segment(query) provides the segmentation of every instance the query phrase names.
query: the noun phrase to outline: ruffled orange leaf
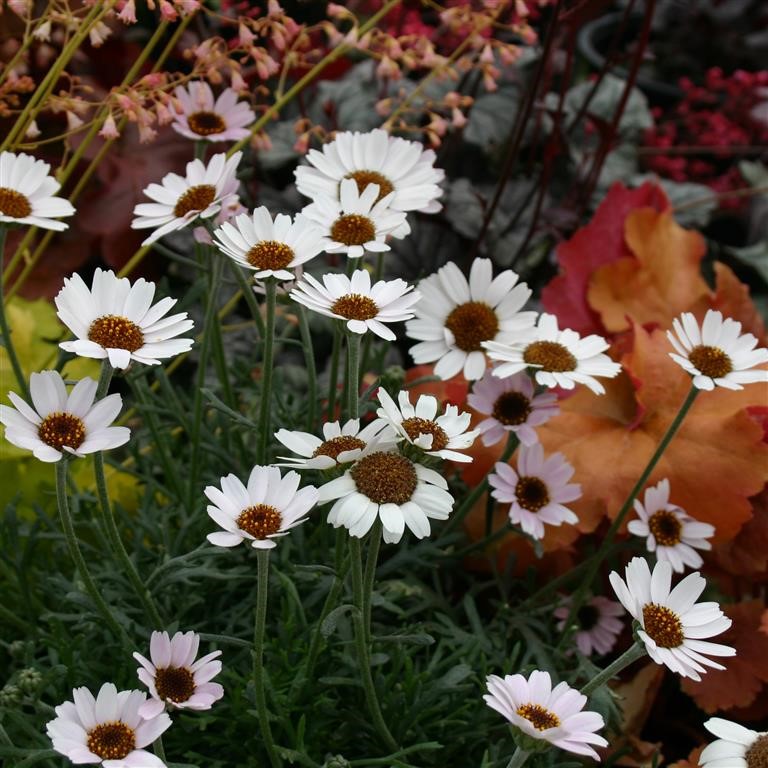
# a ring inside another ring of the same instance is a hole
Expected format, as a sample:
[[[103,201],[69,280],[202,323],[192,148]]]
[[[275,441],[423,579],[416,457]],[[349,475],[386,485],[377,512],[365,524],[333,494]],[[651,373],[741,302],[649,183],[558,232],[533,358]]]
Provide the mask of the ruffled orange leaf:
[[[680,408],[690,386],[690,377],[667,356],[670,347],[665,335],[659,330],[649,333],[638,326],[634,327],[634,349],[621,360],[628,374],[606,383],[606,395],[598,396],[583,388],[561,403],[561,414],[538,430],[546,452],[561,450],[576,469],[574,481],[582,484],[583,497],[571,506],[580,518],[580,530],[593,531],[603,514],[614,517]],[[665,477],[671,480],[672,500],[698,519],[716,525],[716,540],[731,539],[752,515],[750,497],[761,491],[768,476],[768,447],[762,441],[762,429],[745,411],[748,406],[765,400],[767,386],[751,385],[736,393],[720,389],[710,393],[701,393],[649,480],[650,485]]]
[[[767,607],[761,599],[752,601],[723,606],[723,610],[733,621],[732,627],[714,640],[736,648],[737,656],[723,659],[724,671],[710,670],[699,683],[688,679],[681,680],[682,689],[691,696],[699,707],[709,713],[736,708],[748,707],[762,695],[768,682],[768,636],[759,630]]]
[[[582,334],[603,333],[604,329],[596,312],[587,302],[587,289],[591,274],[599,267],[631,255],[624,240],[624,223],[629,213],[639,208],[651,207],[659,211],[669,209],[669,202],[661,187],[648,182],[635,189],[628,189],[619,183],[613,184],[590,222],[575,232],[570,239],[561,243],[556,251],[560,272],[542,291],[542,302],[546,311],[556,315],[562,327],[568,327]]]
[[[765,343],[766,337],[765,323],[750,297],[749,287],[738,279],[730,268],[721,262],[715,262],[714,267],[716,279],[716,291],[710,302],[711,308],[722,312],[724,316],[732,318],[740,322],[744,333],[751,333]]]
[[[763,581],[768,580],[768,485],[762,492],[752,499],[753,517],[743,527],[733,539],[722,541],[715,545],[711,560],[719,568],[725,571],[724,575],[747,577],[751,582],[759,580]],[[721,586],[725,587],[725,582],[721,581]]]
[[[705,306],[709,293],[709,288],[700,273],[700,262],[706,251],[706,243],[699,233],[682,228],[675,221],[671,210],[640,209],[630,213],[625,222],[625,236],[631,255],[600,267],[592,275],[588,290],[588,304],[598,313],[605,328],[610,332],[620,332],[629,329],[631,320],[643,324],[656,324],[669,328],[671,318],[684,311],[695,311]]]

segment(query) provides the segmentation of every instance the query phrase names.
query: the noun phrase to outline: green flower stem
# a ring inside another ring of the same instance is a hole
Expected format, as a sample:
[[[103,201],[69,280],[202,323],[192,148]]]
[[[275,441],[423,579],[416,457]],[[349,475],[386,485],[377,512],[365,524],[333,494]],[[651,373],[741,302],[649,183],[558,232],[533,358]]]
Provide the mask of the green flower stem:
[[[336,402],[338,391],[338,371],[342,333],[338,324],[334,323],[334,331],[331,356],[331,360],[329,374],[328,403],[326,421],[336,421]]]
[[[257,712],[262,739],[269,758],[270,764],[275,768],[279,768],[283,764],[276,751],[269,720],[264,682],[264,668],[263,664],[264,642],[268,595],[269,561],[269,549],[258,549],[257,554],[257,600],[254,632],[253,655],[253,677],[257,707]]]
[[[195,386],[191,427],[191,455],[189,471],[189,497],[188,501],[190,508],[194,506],[195,498],[199,490],[199,472],[201,432],[203,417],[203,392],[207,364],[214,337],[213,324],[219,322],[217,311],[217,305],[218,289],[220,284],[224,260],[222,255],[218,254],[212,261],[211,286],[208,292],[202,339],[200,346],[196,386]]]
[[[350,536],[349,540],[350,556],[352,568],[352,579],[354,603],[357,608],[355,612],[355,639],[361,677],[367,705],[374,727],[385,744],[391,751],[397,750],[398,746],[385,723],[378,700],[372,677],[370,662],[370,649],[367,640],[369,633],[365,620],[366,610],[366,599],[364,589],[361,543],[360,539]],[[381,536],[380,529],[373,534]]]
[[[7,229],[5,226],[0,225],[0,332],[2,335],[3,344],[11,364],[12,369],[23,396],[29,402],[30,396],[27,381],[20,364],[12,340],[11,333],[6,314],[4,294],[4,284],[3,275],[4,271],[3,262]]]
[[[231,271],[239,285],[242,294],[249,308],[258,332],[259,337],[263,339],[265,335],[265,327],[258,301],[253,289],[254,285],[253,281],[249,279],[239,265],[229,257],[225,257],[230,266]]]
[[[366,332],[364,336],[361,368],[363,372],[367,372],[370,362],[370,357],[373,340],[374,335],[370,332]],[[384,263],[384,253],[380,252],[376,254],[374,272],[371,278],[371,284],[373,285],[382,280]]]
[[[334,578],[321,610],[320,616],[312,636],[303,673],[296,676],[292,685],[290,696],[291,700],[300,686],[307,680],[311,679],[319,652],[322,640],[322,625],[328,615],[336,606],[340,597],[347,571],[349,567],[349,559],[344,559],[346,533],[344,527],[338,527],[336,531]]]
[[[373,585],[375,580],[376,569],[382,536],[382,524],[378,516],[372,528],[372,532],[369,541],[367,557],[364,575],[363,593],[364,605],[364,624],[366,631],[366,642],[370,645],[371,639],[371,618]]]
[[[482,482],[475,486],[460,505],[442,531],[442,535],[450,533],[460,524],[476,503],[488,489],[488,477],[486,476]],[[519,441],[515,432],[510,432],[507,441],[505,449],[498,462],[507,462],[514,452],[519,444]]]
[[[275,279],[270,277],[265,280],[266,302],[266,311],[263,356],[261,375],[261,384],[259,422],[259,440],[257,458],[257,464],[264,465],[268,464],[268,452],[270,441],[270,425],[272,390],[272,383],[274,363],[274,339],[277,283]]]
[[[95,397],[95,401],[98,401],[105,397],[108,391],[114,373],[114,369],[107,356],[102,361]]]
[[[527,760],[530,754],[531,753],[517,747],[506,767],[507,768],[521,768]]]
[[[583,695],[588,695],[600,688],[602,685],[610,680],[625,668],[646,655],[646,651],[645,646],[641,643],[635,642],[632,646],[601,672],[589,681],[580,691]]]
[[[357,419],[359,415],[359,377],[360,349],[361,335],[351,332],[347,332],[347,374],[346,389],[348,401],[347,406],[347,419]]]
[[[302,305],[297,303],[297,312],[299,320],[299,328],[305,359],[305,365],[307,373],[308,397],[307,412],[305,426],[308,432],[313,433],[316,418],[317,400],[317,372],[315,360],[313,343],[308,321],[306,308]]]
[[[194,158],[204,162],[208,142],[204,139],[195,141],[194,148]]]
[[[116,620],[106,602],[100,593],[91,575],[79,546],[70,511],[67,492],[67,477],[68,473],[67,458],[63,457],[56,464],[56,485],[58,508],[65,537],[72,559],[90,597],[105,622],[126,647],[131,648],[131,643],[125,631]]]
[[[608,531],[602,541],[598,550],[590,561],[590,565],[579,587],[573,595],[568,616],[557,649],[562,649],[572,632],[575,619],[579,610],[585,602],[587,593],[592,583],[600,565],[608,554],[615,536],[633,505],[634,501],[645,485],[648,479],[687,415],[699,392],[697,388],[692,385],[680,409],[660,441],[654,453],[624,502]]]
[[[167,760],[162,739],[162,736],[158,736],[156,740],[153,743],[152,747],[154,752],[157,757],[165,763],[167,762]]]
[[[159,424],[155,413],[151,408],[149,388],[144,377],[140,375],[126,377],[140,407],[139,409],[153,439],[153,450],[157,452],[167,482],[171,484],[173,490],[180,501],[183,497],[183,490],[180,480],[171,460],[172,452],[168,439],[168,430],[162,429]]]
[[[103,452],[95,452],[94,457],[94,469],[97,493],[102,512],[102,517],[105,524],[110,544],[118,560],[141,602],[145,612],[156,630],[161,630],[165,625],[159,614],[152,598],[144,584],[124,546],[115,518],[109,498],[104,468]]]

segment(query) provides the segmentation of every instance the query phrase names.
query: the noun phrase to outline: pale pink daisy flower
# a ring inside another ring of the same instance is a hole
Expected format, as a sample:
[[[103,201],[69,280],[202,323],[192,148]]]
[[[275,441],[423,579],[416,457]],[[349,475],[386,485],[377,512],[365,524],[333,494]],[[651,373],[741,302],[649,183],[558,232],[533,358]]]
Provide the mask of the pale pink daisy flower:
[[[540,426],[559,413],[556,396],[552,393],[534,394],[534,384],[523,371],[504,379],[494,376],[492,370],[487,370],[482,379],[475,382],[467,399],[468,404],[475,410],[489,417],[476,424],[484,446],[494,445],[500,441],[510,432],[515,433],[522,444],[529,446],[539,441],[535,428]]]
[[[521,445],[518,452],[517,471],[508,464],[499,462],[495,466],[495,473],[488,475],[488,483],[494,490],[490,493],[498,502],[510,504],[509,517],[512,523],[519,524],[524,532],[537,539],[544,538],[544,523],[557,527],[565,523],[574,524],[578,522],[578,516],[564,504],[581,498],[581,485],[568,483],[575,470],[560,452],[556,453],[545,459],[542,445],[538,443],[531,446]]]
[[[239,101],[237,92],[230,88],[225,88],[215,101],[212,90],[206,81],[191,81],[186,88],[180,85],[173,93],[181,109],[181,113],[176,113],[172,128],[178,133],[192,140],[223,141],[237,141],[250,135],[249,127],[255,120],[255,115],[247,102]]]
[[[617,639],[623,628],[623,623],[618,617],[624,615],[624,610],[620,604],[603,596],[594,596],[583,605],[576,613],[575,620],[578,626],[574,636],[578,650],[585,656],[589,656],[594,653],[602,655],[609,653],[615,645]],[[553,616],[559,620],[557,627],[558,631],[563,631],[567,620],[570,614],[570,598],[554,611]]]
[[[487,705],[505,717],[516,731],[531,739],[546,741],[563,750],[599,760],[599,756],[592,746],[605,747],[609,743],[595,732],[606,725],[601,715],[591,711],[583,711],[588,698],[562,681],[553,688],[550,674],[544,671],[534,670],[527,679],[522,674],[508,675],[502,678],[493,674],[487,677],[488,694],[483,696]]]
[[[165,763],[145,748],[161,736],[173,723],[165,712],[150,719],[142,718],[139,712],[147,697],[143,691],[135,690],[118,692],[114,683],[104,683],[95,698],[86,687],[73,689],[73,701],[66,701],[55,708],[56,718],[47,723],[46,730],[55,750],[76,764],[102,764],[109,768],[165,768]]]
[[[681,676],[698,681],[706,666],[721,670],[726,668],[711,660],[708,655],[724,657],[735,656],[735,648],[706,641],[710,637],[720,634],[729,628],[733,622],[722,611],[716,602],[695,603],[706,587],[706,580],[697,572],[689,575],[671,590],[672,565],[666,561],[658,562],[652,573],[646,560],[636,556],[625,568],[626,583],[615,570],[608,577],[620,601],[641,627],[636,633],[645,645],[647,652],[656,664],[664,665]]]
[[[634,500],[634,507],[639,519],[630,521],[627,528],[632,534],[646,538],[646,546],[650,552],[655,552],[658,560],[667,560],[675,572],[682,573],[686,567],[697,568],[703,564],[702,558],[695,550],[711,550],[711,543],[706,540],[715,534],[715,526],[695,520],[680,507],[669,502],[670,490],[669,480],[665,478],[655,486],[646,488],[643,504],[638,500]]]
[[[673,360],[686,370],[693,378],[693,384],[697,389],[711,391],[717,386],[739,391],[746,383],[768,382],[768,370],[756,368],[768,362],[768,349],[762,347],[755,349],[758,339],[752,334],[741,334],[742,324],[730,318],[724,319],[720,311],[708,310],[700,329],[692,313],[683,313],[680,318],[673,321],[674,333],[667,331],[667,337],[677,353],[669,353]]]
[[[214,651],[196,660],[200,638],[195,632],[176,632],[171,639],[167,632],[153,631],[150,640],[150,661],[136,651],[132,655],[141,666],[137,670],[138,678],[148,687],[151,697],[139,707],[139,714],[146,719],[155,717],[165,710],[166,705],[174,709],[208,710],[223,696],[223,688],[220,684],[210,681],[221,671],[220,650]]]

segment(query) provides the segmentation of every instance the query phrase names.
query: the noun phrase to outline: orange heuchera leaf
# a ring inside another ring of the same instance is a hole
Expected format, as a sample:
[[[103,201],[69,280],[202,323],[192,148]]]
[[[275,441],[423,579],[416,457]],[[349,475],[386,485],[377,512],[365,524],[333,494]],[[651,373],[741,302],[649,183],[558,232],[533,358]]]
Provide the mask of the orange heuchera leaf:
[[[759,312],[750,298],[749,287],[738,279],[730,268],[721,262],[715,262],[714,267],[716,279],[716,291],[710,303],[711,308],[722,312],[725,317],[729,317],[742,323],[742,333],[751,333],[764,343],[766,339],[766,330],[764,322]]]
[[[561,243],[556,250],[560,272],[542,291],[542,303],[546,310],[558,317],[561,327],[569,327],[583,335],[591,333],[603,334],[605,330],[596,312],[587,302],[587,288],[592,272],[600,266],[631,256],[624,238],[624,223],[629,213],[639,208],[651,207],[660,211],[669,209],[669,202],[661,187],[647,182],[637,189],[628,189],[619,183],[613,184],[589,224],[576,231],[570,239]]]
[[[737,656],[724,659],[723,664],[727,670],[709,670],[699,683],[688,679],[681,680],[682,689],[691,696],[699,707],[709,713],[724,710],[747,707],[757,700],[768,682],[768,637],[759,630],[767,607],[760,599],[723,606],[723,610],[733,621],[732,627],[714,640],[736,648]]]
[[[610,332],[621,332],[630,328],[630,319],[642,324],[657,324],[669,328],[671,318],[685,311],[695,311],[705,306],[709,293],[709,288],[700,273],[700,262],[706,251],[706,243],[699,233],[683,229],[675,221],[671,210],[640,209],[627,215],[625,226],[626,242],[632,254],[600,267],[592,274],[588,290],[588,304],[598,313],[605,328]]]
[[[743,527],[733,539],[722,541],[715,545],[712,557],[716,566],[723,569],[727,575],[748,577],[751,582],[758,580],[763,581],[768,580],[768,485],[763,491],[752,499],[753,517]],[[721,588],[725,588],[726,584],[720,578]]]
[[[670,764],[669,768],[699,768],[700,764],[700,756],[706,745],[702,745],[702,746],[694,748],[687,759],[681,760],[674,763]]]
[[[580,518],[581,531],[593,531],[603,514],[614,517],[680,408],[690,387],[690,377],[667,355],[671,347],[663,331],[650,332],[634,327],[634,349],[621,360],[628,374],[606,382],[606,395],[598,396],[583,388],[561,403],[561,414],[537,430],[546,452],[562,451],[576,470],[573,480],[582,484],[583,497],[571,505]],[[752,384],[735,393],[721,389],[701,393],[649,480],[650,485],[667,476],[671,484],[671,500],[697,519],[716,525],[716,541],[733,537],[752,515],[750,497],[760,492],[768,476],[768,447],[762,441],[762,429],[745,411],[748,406],[766,399],[766,386]]]

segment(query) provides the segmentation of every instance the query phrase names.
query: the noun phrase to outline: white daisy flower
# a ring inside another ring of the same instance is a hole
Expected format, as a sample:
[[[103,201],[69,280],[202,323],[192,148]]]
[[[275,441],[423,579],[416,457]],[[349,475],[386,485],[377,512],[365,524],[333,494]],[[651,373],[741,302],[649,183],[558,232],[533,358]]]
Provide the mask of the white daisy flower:
[[[143,241],[142,245],[149,245],[171,232],[184,228],[197,218],[206,219],[213,217],[238,189],[237,168],[243,152],[236,152],[228,160],[225,153],[214,154],[207,165],[197,158],[187,164],[185,177],[172,173],[167,174],[160,184],[153,183],[144,189],[144,194],[154,202],[138,204],[134,209],[135,218],[130,225],[134,229],[155,229],[153,233]]]
[[[610,581],[620,601],[641,627],[637,633],[644,643],[649,656],[658,664],[666,666],[674,672],[697,681],[706,670],[703,665],[722,670],[724,667],[703,654],[726,657],[735,655],[735,649],[724,645],[707,642],[703,639],[720,634],[731,626],[732,620],[724,615],[716,602],[695,603],[707,584],[698,572],[689,575],[670,591],[672,569],[671,564],[665,561],[657,562],[652,574],[646,560],[636,556],[626,567],[626,584],[616,571],[609,574]]]
[[[522,444],[528,446],[538,442],[538,436],[534,428],[540,426],[559,413],[556,395],[549,393],[535,395],[533,383],[530,378],[522,372],[506,378],[496,378],[490,368],[473,386],[466,402],[479,413],[489,416],[477,424],[477,429],[485,446],[490,446],[499,442],[510,432],[515,433]]]
[[[488,341],[483,344],[490,358],[501,362],[494,370],[494,375],[502,378],[513,375],[529,367],[535,370],[535,380],[543,386],[573,389],[576,384],[583,384],[597,394],[604,394],[604,387],[593,377],[597,376],[613,378],[621,371],[621,366],[602,353],[610,346],[601,336],[591,335],[582,339],[575,331],[569,329],[559,330],[556,317],[542,312],[535,327],[527,329],[511,342]]]
[[[56,718],[47,723],[46,730],[55,750],[76,764],[103,764],[108,768],[165,768],[165,763],[160,758],[144,749],[162,735],[172,724],[170,717],[164,713],[150,719],[143,719],[138,710],[146,700],[146,693],[136,690],[118,692],[114,683],[104,683],[95,698],[87,687],[73,689],[73,701],[67,701],[55,708]]]
[[[283,280],[294,279],[294,274],[290,271],[312,259],[324,250],[325,240],[319,228],[302,214],[297,214],[293,221],[289,215],[279,214],[273,220],[267,208],[262,206],[254,210],[252,215],[242,214],[235,218],[234,223],[226,222],[214,232],[215,244],[219,249],[243,267],[254,271],[256,280],[271,277]]]
[[[585,656],[590,656],[594,653],[602,655],[609,653],[615,645],[617,639],[623,628],[623,623],[618,617],[624,614],[622,606],[618,603],[602,596],[594,596],[583,605],[576,613],[575,620],[578,626],[574,636],[578,650]],[[560,620],[557,625],[558,631],[563,631],[567,620],[570,614],[570,600],[566,600],[563,605],[559,606],[553,613],[554,617]]]
[[[252,468],[246,487],[233,473],[221,479],[221,489],[211,486],[206,487],[204,493],[212,504],[207,507],[208,515],[225,531],[212,533],[207,536],[208,541],[217,546],[233,547],[244,541],[250,541],[255,549],[270,549],[276,546],[276,539],[286,535],[294,527],[306,521],[308,513],[317,502],[318,494],[316,487],[307,486],[299,490],[300,476],[297,472],[289,472],[283,477],[278,467],[256,465]]]
[[[113,272],[96,268],[90,290],[78,273],[64,279],[64,285],[55,299],[58,317],[77,338],[73,341],[64,341],[59,346],[64,350],[84,357],[100,359],[108,358],[114,368],[126,369],[132,360],[149,365],[159,364],[161,360],[188,351],[194,343],[192,338],[174,338],[192,329],[193,323],[186,312],[165,316],[176,303],[174,298],[165,298],[153,305],[156,285],[141,278],[132,285],[128,278],[118,278]]]
[[[54,219],[65,216],[73,216],[75,209],[68,200],[55,196],[61,185],[49,174],[50,164],[23,153],[1,152],[0,157],[0,224],[26,224],[46,229],[62,231],[67,229],[69,224]]]
[[[464,379],[475,380],[482,378],[486,368],[486,358],[482,344],[487,341],[511,343],[523,329],[530,327],[535,321],[536,313],[519,311],[531,296],[531,289],[524,283],[517,284],[518,275],[510,270],[503,271],[494,279],[492,275],[492,262],[488,259],[474,259],[468,281],[455,263],[449,262],[436,273],[419,282],[419,287],[422,297],[416,309],[416,318],[406,324],[406,336],[420,342],[411,348],[410,353],[416,364],[436,362],[433,372],[442,379],[449,379],[463,370]]]
[[[399,542],[407,526],[418,539],[430,535],[430,519],[447,520],[454,501],[447,489],[447,482],[440,474],[412,461],[396,452],[378,450],[376,446],[366,446],[360,458],[344,475],[321,486],[319,490],[318,503],[335,501],[328,515],[328,522],[335,527],[345,526],[352,537],[363,538],[379,517],[383,526],[383,540],[388,543]]]
[[[315,198],[314,202],[302,209],[302,213],[318,225],[327,241],[324,249],[330,253],[346,253],[349,258],[360,258],[367,252],[387,252],[391,249],[384,239],[405,223],[406,213],[390,208],[392,193],[378,200],[379,186],[371,183],[361,193],[354,180],[348,179],[341,182],[339,198],[322,196]]]
[[[595,732],[606,725],[601,715],[591,711],[582,711],[588,698],[562,681],[553,688],[549,673],[535,669],[527,679],[521,674],[507,675],[503,678],[493,675],[487,677],[488,694],[483,696],[486,703],[510,722],[514,729],[530,739],[545,741],[566,751],[591,757],[596,760],[600,759],[591,745],[605,747],[609,743]]]
[[[704,723],[704,727],[719,738],[704,749],[700,755],[699,762],[702,768],[764,768],[768,763],[768,732],[757,732],[734,722],[719,718],[711,718]]]
[[[354,333],[363,334],[369,330],[381,338],[390,341],[396,340],[396,335],[384,324],[408,320],[414,316],[413,305],[420,300],[420,294],[401,279],[376,282],[372,287],[370,273],[365,270],[355,270],[349,278],[343,274],[327,274],[322,277],[322,284],[307,273],[291,293],[291,298],[312,310],[327,316],[345,320],[347,328]]]
[[[458,462],[468,463],[472,461],[472,457],[460,452],[472,446],[478,434],[477,430],[468,430],[471,419],[471,413],[460,413],[456,406],[448,404],[441,415],[437,415],[439,404],[437,398],[429,395],[421,395],[413,406],[408,391],[401,391],[398,396],[399,406],[381,386],[376,395],[382,407],[377,410],[377,415],[385,420],[410,444],[422,449],[426,454]]]
[[[628,529],[632,534],[646,538],[646,545],[649,552],[655,552],[658,560],[667,560],[675,572],[682,573],[686,567],[697,568],[704,564],[702,559],[695,549],[709,550],[713,547],[707,539],[714,535],[715,529],[712,525],[700,522],[691,517],[680,507],[669,502],[670,488],[669,479],[663,479],[655,486],[646,489],[644,503],[634,500],[634,507],[639,519],[628,522]]]
[[[299,192],[313,199],[322,196],[338,199],[341,182],[345,179],[354,179],[361,194],[369,184],[377,184],[379,197],[384,197],[392,193],[390,207],[399,211],[420,211],[426,213],[437,213],[442,207],[438,200],[443,192],[439,185],[444,179],[444,171],[433,167],[437,155],[431,150],[425,150],[420,143],[391,136],[381,128],[367,133],[349,132],[338,133],[334,140],[324,145],[322,151],[310,150],[306,157],[311,166],[300,166],[295,170],[296,186]]]
[[[150,642],[150,661],[136,651],[132,655],[141,666],[137,670],[138,678],[148,687],[151,697],[139,707],[139,714],[147,720],[162,714],[166,705],[174,709],[208,710],[224,695],[223,687],[218,683],[210,682],[221,670],[221,662],[217,660],[222,651],[214,651],[196,660],[200,638],[195,632],[176,632],[171,639],[166,631],[153,631]]]
[[[684,312],[680,318],[673,321],[674,333],[667,331],[667,337],[677,353],[669,353],[673,360],[686,370],[693,378],[693,384],[696,388],[709,391],[718,386],[733,390],[743,389],[743,384],[758,382],[768,382],[768,370],[755,368],[768,362],[768,349],[762,347],[755,349],[758,339],[752,334],[741,334],[741,323],[729,318],[724,319],[719,311],[708,310],[700,330],[693,314]]]
[[[325,470],[356,461],[368,445],[374,443],[382,450],[391,450],[396,445],[396,436],[385,420],[376,419],[361,429],[359,419],[351,419],[341,427],[339,421],[323,424],[323,439],[309,433],[282,429],[275,433],[275,437],[288,449],[304,458],[278,457],[284,461],[276,466],[300,469],[310,469]]]
[[[488,475],[488,483],[494,490],[490,493],[498,502],[510,504],[509,517],[512,524],[519,524],[524,532],[537,539],[544,538],[544,523],[557,527],[564,523],[575,524],[579,521],[575,513],[563,504],[579,499],[582,495],[580,484],[567,483],[574,473],[574,469],[561,453],[555,453],[545,459],[542,444],[536,443],[530,446],[521,445],[518,452],[517,471],[508,464],[500,462],[495,463],[495,473]]]
[[[91,378],[82,378],[68,393],[62,377],[57,371],[50,370],[31,374],[29,387],[33,408],[12,391],[7,395],[15,407],[0,405],[0,422],[6,427],[5,436],[12,445],[31,451],[36,458],[45,462],[58,462],[65,452],[80,457],[92,453],[122,446],[130,439],[130,429],[120,426],[110,426],[121,410],[122,400],[120,394],[112,394],[94,403],[98,383]]]
[[[174,95],[181,109],[171,126],[176,132],[192,140],[223,141],[236,141],[247,137],[251,134],[247,127],[255,121],[255,115],[248,103],[238,100],[238,93],[231,88],[226,88],[215,101],[211,87],[204,81],[192,81],[186,87],[180,86],[175,89]]]

